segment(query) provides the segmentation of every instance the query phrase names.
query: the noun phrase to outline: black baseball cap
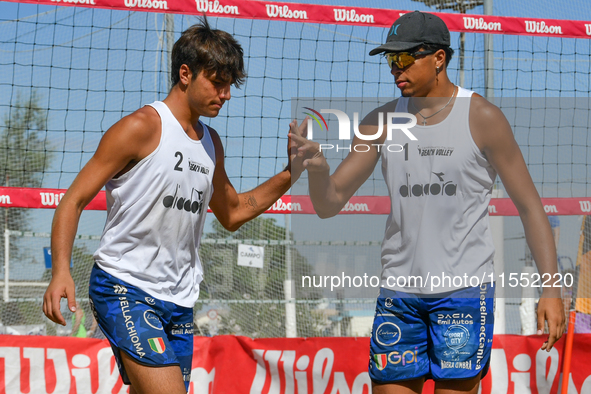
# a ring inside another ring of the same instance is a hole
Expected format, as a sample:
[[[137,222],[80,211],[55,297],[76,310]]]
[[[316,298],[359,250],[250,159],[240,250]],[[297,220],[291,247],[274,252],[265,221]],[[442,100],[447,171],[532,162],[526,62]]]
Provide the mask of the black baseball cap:
[[[450,34],[448,28],[441,18],[432,14],[415,11],[403,15],[394,22],[388,33],[386,43],[370,51],[368,55],[372,56],[384,52],[397,52],[411,49],[421,45],[427,44],[445,46],[450,47]]]

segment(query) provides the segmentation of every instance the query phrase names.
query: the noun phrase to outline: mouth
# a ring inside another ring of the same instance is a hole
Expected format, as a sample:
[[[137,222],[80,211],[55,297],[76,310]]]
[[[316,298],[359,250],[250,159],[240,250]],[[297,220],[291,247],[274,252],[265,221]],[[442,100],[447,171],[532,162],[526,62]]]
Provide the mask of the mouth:
[[[396,80],[396,85],[399,89],[403,89],[408,83],[407,81],[399,80],[397,82]]]

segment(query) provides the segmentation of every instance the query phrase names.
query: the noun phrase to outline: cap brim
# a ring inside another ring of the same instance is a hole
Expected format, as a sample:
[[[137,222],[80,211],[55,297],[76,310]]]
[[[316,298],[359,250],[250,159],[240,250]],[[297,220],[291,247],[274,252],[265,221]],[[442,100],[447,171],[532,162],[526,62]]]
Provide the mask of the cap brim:
[[[403,51],[414,48],[423,44],[423,42],[411,42],[391,41],[393,42],[388,42],[370,51],[368,55],[373,56],[385,52],[396,52]]]

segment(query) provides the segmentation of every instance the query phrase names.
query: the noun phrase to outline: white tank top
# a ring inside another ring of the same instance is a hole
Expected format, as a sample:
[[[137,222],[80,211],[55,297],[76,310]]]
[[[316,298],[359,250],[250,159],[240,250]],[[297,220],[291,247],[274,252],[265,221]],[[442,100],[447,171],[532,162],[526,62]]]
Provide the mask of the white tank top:
[[[469,105],[473,92],[458,87],[457,98],[448,116],[438,124],[426,126],[416,126],[410,129],[418,141],[412,141],[400,133],[409,143],[402,152],[388,152],[388,148],[382,150],[382,172],[388,188],[391,200],[391,212],[388,218],[381,252],[382,268],[382,287],[420,294],[434,294],[476,285],[465,281],[463,275],[476,276],[485,282],[491,282],[490,274],[494,272],[493,265],[494,247],[489,227],[488,208],[496,173],[474,142],[469,125]],[[443,273],[448,276],[462,276],[462,284],[446,281],[431,290],[432,276],[437,275],[441,278]],[[400,97],[395,112],[407,112],[408,98]],[[410,276],[422,277],[423,287],[408,280]],[[395,282],[387,277],[403,277],[407,279],[406,285],[402,278]]]
[[[126,173],[109,181],[106,186],[108,216],[99,247],[93,256],[99,267],[110,274],[141,289],[155,298],[191,308],[198,298],[203,271],[198,252],[208,206],[213,191],[212,180],[215,168],[215,150],[208,128],[203,124],[203,137],[198,141],[190,139],[164,102],[156,102],[150,105],[158,112],[162,123],[160,143],[156,149]]]

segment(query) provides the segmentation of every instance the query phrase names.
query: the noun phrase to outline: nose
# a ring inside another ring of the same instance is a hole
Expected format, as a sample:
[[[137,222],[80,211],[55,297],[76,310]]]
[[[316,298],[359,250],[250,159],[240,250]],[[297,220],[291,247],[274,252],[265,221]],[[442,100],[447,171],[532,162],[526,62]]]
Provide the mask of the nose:
[[[399,68],[395,63],[392,67],[391,72],[392,75],[396,78],[397,78],[402,74],[403,70]]]
[[[221,88],[219,94],[220,99],[226,100],[226,101],[231,99],[231,85],[229,84],[227,84],[222,87]]]

